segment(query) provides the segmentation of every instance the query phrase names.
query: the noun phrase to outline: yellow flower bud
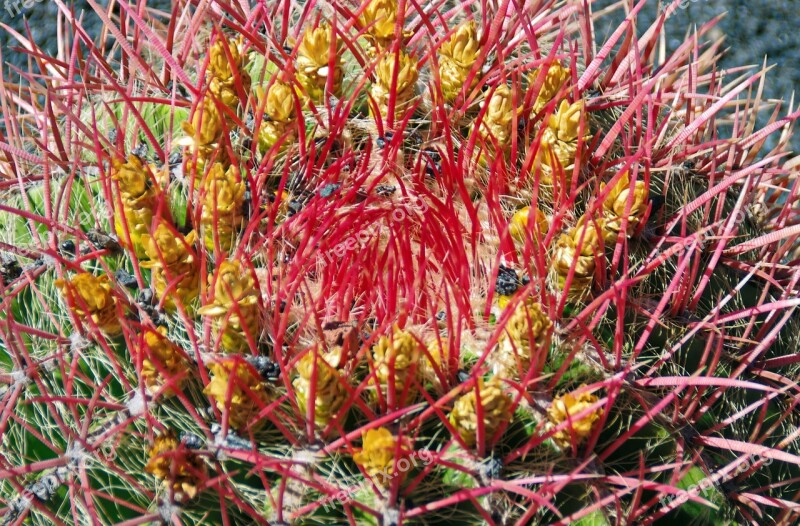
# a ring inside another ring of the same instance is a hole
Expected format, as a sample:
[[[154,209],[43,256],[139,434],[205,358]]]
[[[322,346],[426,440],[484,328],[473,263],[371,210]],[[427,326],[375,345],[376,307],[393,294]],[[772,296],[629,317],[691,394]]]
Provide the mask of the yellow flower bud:
[[[390,336],[382,336],[372,350],[372,361],[371,365],[375,373],[374,381],[377,381],[385,399],[391,404],[399,406],[416,398],[417,390],[416,382],[420,372],[418,365],[420,356],[424,354],[418,341],[411,333],[395,328]]]
[[[369,92],[377,105],[380,113],[385,118],[388,114],[388,107],[391,92],[395,92],[395,103],[394,112],[395,118],[399,118],[411,104],[415,96],[415,89],[419,73],[417,60],[401,50],[399,57],[392,54],[383,56],[377,64],[375,75],[376,79]],[[394,82],[395,63],[398,65],[396,84]]]
[[[213,97],[205,97],[201,104],[196,108],[191,119],[191,124],[184,122],[183,125],[184,132],[191,138],[191,143],[194,148],[198,148],[202,146],[206,146],[218,141],[222,133],[222,118],[216,105]]]
[[[300,410],[304,414],[306,413],[312,389],[312,383],[315,379],[314,422],[319,427],[325,427],[334,416],[344,416],[338,414],[349,394],[343,384],[344,380],[338,370],[332,366],[323,356],[318,355],[315,361],[313,352],[308,352],[301,358],[296,367],[298,375],[292,383]]]
[[[287,123],[293,122],[295,119],[294,91],[290,85],[284,82],[276,81],[270,87],[267,93],[266,102],[266,113],[272,121]]]
[[[480,402],[483,414],[483,426],[484,440],[488,443],[494,439],[501,426],[510,422],[513,416],[511,411],[512,399],[503,391],[501,381],[496,377],[487,382],[479,379],[477,388],[480,395]],[[477,433],[479,424],[477,411],[478,397],[474,389],[457,399],[450,414],[449,419],[467,447],[474,447],[477,442]]]
[[[514,111],[512,99],[512,92],[510,88],[503,84],[498,87],[487,102],[488,106],[481,124],[481,133],[484,137],[496,140],[499,146],[504,147],[510,142],[512,122],[514,115]]]
[[[460,25],[452,36],[439,47],[439,75],[442,82],[442,92],[446,101],[453,102],[466,83],[470,72],[479,55],[479,45],[475,21],[468,21]],[[478,75],[474,75],[469,90],[477,83]]]
[[[173,431],[171,431],[155,438],[153,445],[149,451],[149,460],[144,469],[148,473],[153,475],[171,489],[176,501],[180,502],[185,500],[194,498],[198,492],[198,487],[206,475],[206,467],[202,459],[180,444]]]
[[[215,400],[217,408],[224,413],[227,408],[229,426],[238,431],[248,428],[257,427],[262,421],[259,414],[266,405],[270,403],[268,390],[255,368],[238,357],[224,359],[208,365],[212,375],[211,380],[204,390],[204,394],[210,396]]]
[[[575,227],[570,229],[567,233],[561,235],[557,242],[552,261],[552,266],[556,276],[559,288],[563,290],[573,262],[575,267],[570,289],[567,293],[569,298],[580,298],[588,292],[591,286],[596,267],[596,258],[600,253],[601,248],[600,243],[602,232],[599,225],[583,216]]]
[[[215,276],[210,277],[210,283],[214,292],[213,301],[199,310],[200,315],[212,317],[212,333],[215,341],[221,337],[220,347],[227,353],[246,353],[250,348],[248,337],[257,342],[260,336],[260,318],[258,301],[259,293],[255,280],[249,271],[238,261],[222,261]]]
[[[151,183],[149,172],[139,157],[131,155],[125,163],[119,160],[113,160],[113,179],[118,182],[119,194],[122,209],[115,214],[114,221],[115,232],[122,245],[136,254],[137,258],[142,259],[146,257],[142,236],[146,235],[151,225],[154,210],[157,204],[158,192],[155,186]],[[129,234],[132,245],[127,244]]]
[[[117,159],[113,160],[113,173],[112,178],[118,182],[120,195],[124,200],[134,201],[145,195],[151,185],[148,172],[140,158],[135,155],[130,155],[125,163]]]
[[[163,394],[166,398],[173,395],[184,386],[187,377],[186,373],[189,364],[179,347],[166,337],[166,327],[160,327],[156,330],[147,328],[142,337],[140,349],[144,356],[141,376],[148,391],[153,395],[174,377],[180,375],[179,379],[164,390]]]
[[[116,305],[117,305],[108,276],[104,275],[97,277],[85,271],[67,280],[56,280],[55,285],[61,289],[62,293],[76,316],[87,320],[90,319],[106,336],[117,336],[121,331]]]
[[[204,240],[207,249],[213,253],[215,249],[215,238],[218,239],[221,250],[226,253],[233,248],[235,240],[244,220],[243,216],[244,196],[246,188],[237,168],[231,164],[225,171],[221,163],[214,163],[204,181],[202,187],[204,204],[201,216]]]
[[[233,111],[236,111],[240,101],[239,94],[237,90],[235,78],[232,77],[228,80],[224,81],[217,78],[212,78],[209,85],[209,90],[212,95]],[[251,82],[250,77],[243,73],[240,77],[240,82],[246,93]]]
[[[403,476],[402,472],[397,473],[395,458],[400,459],[409,456],[410,452],[408,445],[402,442],[398,445],[398,439],[386,428],[381,427],[369,430],[362,436],[363,446],[361,451],[353,455],[354,460],[367,474],[375,483],[384,488],[388,487],[395,476]]]
[[[193,300],[198,297],[200,285],[199,278],[200,273],[198,261],[192,249],[196,239],[196,234],[192,231],[185,237],[179,234],[162,222],[151,235],[146,236],[146,253],[150,261],[141,263],[142,267],[152,269],[151,281],[157,297],[163,301],[164,309],[169,312],[176,310],[178,302],[191,314]],[[168,291],[167,286],[178,277],[177,284]]]
[[[207,73],[209,77],[225,81],[234,77],[234,72],[239,73],[242,69],[245,57],[242,52],[243,44],[243,40],[241,37],[236,40],[227,40],[220,38],[215,41],[211,46],[209,52],[210,56],[209,61],[209,65]],[[229,53],[232,60],[229,60],[228,55]]]
[[[567,185],[571,185],[571,178],[579,145],[578,137],[581,117],[584,106],[583,101],[579,101],[571,105],[564,99],[556,112],[549,119],[547,128],[543,132],[541,143],[537,155],[537,161],[532,167],[541,167],[542,173],[541,182],[545,185],[552,185],[554,175],[563,171]],[[588,134],[583,137],[584,142],[592,136]]]
[[[630,236],[642,220],[646,211],[649,193],[643,181],[635,181],[633,188],[633,196],[631,196],[631,187],[629,173],[626,171],[607,196],[603,204],[603,234],[606,244],[614,244],[619,236],[627,209],[627,221],[626,236]],[[601,184],[601,191],[605,189],[606,184]],[[630,199],[630,208],[627,206]]]
[[[543,83],[536,97],[533,107],[533,112],[537,113],[543,109],[546,104],[556,96],[563,85],[570,77],[570,71],[559,63],[552,63],[547,70]],[[543,68],[536,68],[529,73],[528,77],[528,81],[531,86],[535,85]]]
[[[394,35],[397,22],[398,8],[398,4],[396,0],[367,0],[367,5],[363,10],[359,19],[362,27],[366,29],[367,33],[379,42],[385,42],[392,39]]]
[[[294,91],[289,84],[277,81],[269,89],[265,97],[262,88],[257,91],[258,96],[265,106],[265,119],[261,122],[258,133],[259,152],[265,153],[282,139],[281,150],[293,141],[294,137],[296,115],[294,103]]]
[[[543,311],[541,305],[529,299],[517,306],[504,328],[498,340],[498,346],[493,352],[491,358],[495,375],[501,378],[509,378],[517,380],[525,376],[531,364],[531,360],[538,350],[540,357],[546,357],[552,322]]]
[[[302,86],[312,101],[317,102],[322,100],[329,76],[333,76],[332,94],[339,94],[342,80],[341,59],[342,49],[340,44],[336,43],[334,50],[336,57],[333,61],[333,71],[330,71],[329,56],[331,49],[331,43],[335,38],[332,28],[329,24],[325,23],[316,28],[306,30],[298,50],[298,55],[296,60],[297,76],[298,81]]]
[[[545,428],[548,433],[564,421],[569,421],[567,427],[555,433],[552,438],[563,449],[571,448],[573,444],[577,446],[583,443],[591,434],[595,424],[601,416],[602,409],[598,408],[579,418],[575,417],[580,413],[599,401],[598,397],[586,392],[578,394],[568,393],[553,400],[547,411],[548,421]]]
[[[580,100],[570,105],[568,101],[562,100],[557,112],[550,116],[548,126],[555,134],[556,140],[567,143],[578,141],[580,124],[584,108],[584,101]]]
[[[509,232],[514,239],[519,242],[524,242],[530,229],[529,224],[531,214],[533,214],[534,226],[532,230],[532,239],[542,239],[549,229],[549,223],[546,216],[536,207],[527,206],[517,211],[513,216],[509,225]]]

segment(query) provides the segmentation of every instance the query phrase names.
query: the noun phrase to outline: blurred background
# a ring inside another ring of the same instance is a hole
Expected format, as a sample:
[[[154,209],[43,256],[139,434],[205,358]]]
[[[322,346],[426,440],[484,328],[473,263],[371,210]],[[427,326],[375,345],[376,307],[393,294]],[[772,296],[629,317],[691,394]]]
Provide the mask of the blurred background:
[[[796,0],[683,0],[682,7],[667,23],[673,37],[668,46],[673,49],[685,39],[687,29],[703,23],[720,14],[726,15],[717,26],[719,33],[727,35],[726,46],[728,50],[721,64],[722,68],[754,64],[760,66],[766,56],[768,64],[776,65],[768,76],[765,91],[767,97],[789,99],[800,82],[800,31],[797,27],[797,10],[799,6]],[[0,21],[23,33],[26,19],[36,41],[51,53],[55,51],[54,40],[56,36],[53,22],[58,9],[51,0],[0,0]],[[6,30],[0,28],[0,47],[4,61],[24,68],[27,60],[26,56],[10,51],[17,43]],[[617,10],[615,15],[596,25],[597,40],[606,39],[623,17],[622,10]],[[99,20],[84,0],[74,0],[76,13],[84,12],[84,20],[89,31],[100,26]],[[657,0],[653,0],[645,6],[639,27],[646,27],[654,20],[660,6]],[[148,6],[169,10],[169,0],[150,0]],[[593,5],[596,10],[616,3],[620,0],[596,0]],[[800,134],[793,141],[796,151],[800,151]],[[101,4],[107,4],[107,0],[96,0]]]

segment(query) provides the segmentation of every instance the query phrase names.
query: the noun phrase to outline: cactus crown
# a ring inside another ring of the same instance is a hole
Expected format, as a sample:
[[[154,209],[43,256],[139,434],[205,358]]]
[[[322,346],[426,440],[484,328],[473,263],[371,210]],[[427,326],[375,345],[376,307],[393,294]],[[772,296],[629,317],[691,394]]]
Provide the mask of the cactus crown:
[[[25,40],[33,68],[19,80],[0,76],[0,401],[0,515],[2,524],[549,524],[796,524],[800,483],[797,394],[800,263],[797,161],[787,151],[797,113],[759,95],[766,72],[721,71],[711,24],[700,26],[689,42],[668,51],[674,0],[646,32],[635,27],[639,4],[605,43],[594,32],[593,2],[416,2],[389,0],[174,4],[172,16],[123,0],[117,17],[101,13],[110,35],[129,36],[108,48],[88,41],[67,9],[58,34],[80,36],[80,47],[62,45],[56,58]]]

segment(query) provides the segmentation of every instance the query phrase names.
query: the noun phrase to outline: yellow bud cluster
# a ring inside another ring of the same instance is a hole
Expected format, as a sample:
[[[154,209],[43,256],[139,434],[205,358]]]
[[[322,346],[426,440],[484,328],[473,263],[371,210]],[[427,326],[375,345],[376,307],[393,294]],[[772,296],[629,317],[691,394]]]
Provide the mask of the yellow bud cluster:
[[[307,352],[299,361],[296,367],[297,376],[292,383],[300,410],[304,414],[306,413],[313,385],[315,393],[314,410],[314,422],[319,427],[325,427],[333,417],[338,415],[341,408],[348,396],[348,392],[343,384],[344,380],[338,370],[334,367],[321,355],[317,355],[316,360],[314,352]]]
[[[219,103],[235,112],[238,108],[240,101],[239,92],[236,87],[237,79],[244,93],[249,93],[251,80],[246,71],[246,58],[243,51],[245,41],[240,37],[235,40],[218,39],[211,46],[209,53],[209,64],[206,74],[209,84],[209,96],[204,97],[192,115],[190,121],[181,124],[188,137],[177,143],[191,148],[190,152],[197,155],[197,161],[189,166],[189,171],[194,174],[204,173],[206,162],[216,154],[216,161],[227,165],[228,161],[225,148],[217,148],[217,143],[221,140],[224,129],[224,115],[218,106]]]
[[[607,245],[611,245],[615,243],[623,227],[623,223],[627,221],[625,235],[630,236],[643,219],[646,211],[649,193],[644,181],[635,181],[631,190],[630,174],[626,171],[607,196],[603,203],[603,217],[602,228],[604,240]],[[600,191],[604,190],[606,186],[603,184]]]
[[[510,144],[512,133],[512,124],[514,116],[514,109],[511,90],[507,85],[503,84],[496,88],[489,99],[485,102],[486,108],[483,119],[480,126],[480,133],[485,139],[489,143],[495,142],[500,149],[504,149]]]
[[[296,119],[295,102],[295,96],[291,85],[280,81],[275,81],[269,88],[265,97],[263,91],[259,91],[259,98],[263,101],[266,117],[262,123],[258,133],[259,149],[263,154],[280,141],[284,136],[293,132]],[[282,144],[287,145],[288,140]]]
[[[200,282],[199,278],[200,274],[199,263],[192,249],[196,241],[196,235],[194,230],[184,237],[162,221],[151,235],[147,235],[146,253],[150,261],[141,263],[142,267],[152,269],[151,283],[159,300],[163,302],[164,309],[169,312],[175,311],[178,304],[182,305],[190,314],[193,310],[193,302],[199,295]],[[168,291],[168,286],[177,278],[177,283]]]
[[[541,305],[529,299],[517,305],[499,337],[497,347],[491,355],[491,359],[495,375],[500,378],[518,379],[523,378],[531,364],[531,360],[536,350],[545,353],[548,346],[552,322],[543,311]]]
[[[223,252],[228,252],[233,248],[236,237],[243,223],[245,184],[238,169],[232,165],[225,170],[222,163],[215,162],[204,179],[202,187],[203,207],[201,218],[201,222],[203,226],[203,237],[206,248],[213,253],[215,249],[215,240]]]
[[[383,427],[368,430],[362,437],[363,446],[361,451],[353,455],[354,460],[367,474],[375,483],[384,488],[389,486],[397,471],[396,466],[398,461],[409,456],[410,450],[407,444],[402,443],[398,444],[398,439],[387,429]],[[401,471],[398,475],[403,476]]]
[[[438,384],[438,377],[437,370],[446,369],[448,364],[450,350],[447,338],[433,338],[426,344],[427,353],[420,362],[421,368],[421,375],[426,378]]]
[[[478,399],[479,397],[483,418],[482,422],[485,441],[489,442],[493,440],[502,426],[510,422],[513,416],[511,411],[512,399],[503,391],[501,381],[496,376],[487,382],[479,380],[477,388],[478,392],[474,389],[457,399],[448,418],[467,447],[476,446],[479,423],[478,418]]]
[[[449,39],[442,44],[438,50],[439,60],[439,73],[442,91],[444,98],[447,102],[453,102],[465,86],[472,68],[479,57],[479,45],[475,21],[468,21],[460,25]],[[479,75],[475,74],[466,90],[472,89],[477,83]]]
[[[382,336],[372,350],[372,365],[375,376],[374,380],[378,383],[384,397],[390,404],[394,401],[394,405],[403,405],[416,397],[417,391],[417,382],[421,371],[418,366],[420,357],[424,354],[418,341],[411,333],[395,328],[390,336]]]
[[[395,28],[398,22],[399,8],[397,0],[367,0],[359,19],[360,25],[365,30],[365,34],[371,45],[368,50],[373,55],[377,55],[380,51],[385,50],[391,45],[395,32]],[[404,31],[403,36],[408,35]]]
[[[95,276],[87,271],[67,280],[56,280],[55,285],[61,289],[62,293],[76,316],[88,322],[89,320],[101,330],[106,336],[116,336],[121,332],[116,299],[112,292],[112,286],[107,275]]]
[[[207,75],[209,82],[209,90],[214,97],[235,112],[239,104],[239,95],[236,88],[237,77],[245,94],[249,91],[251,80],[245,69],[246,65],[246,58],[243,53],[244,39],[240,37],[236,40],[217,39],[210,49],[210,59]]]
[[[148,391],[153,394],[158,391],[175,377],[181,376],[162,392],[167,397],[174,395],[184,385],[187,378],[186,373],[188,362],[177,345],[170,341],[166,334],[166,327],[159,327],[158,329],[146,328],[142,337],[140,349],[143,355],[142,370],[141,376]]]
[[[255,341],[259,340],[260,332],[259,307],[258,302],[259,292],[252,274],[238,261],[224,261],[220,264],[215,277],[210,277],[210,284],[213,289],[213,300],[198,311],[201,315],[210,317],[212,321],[212,330],[215,341],[220,339],[220,346],[223,351],[231,353],[246,353],[250,348],[248,337]]]
[[[155,438],[154,442],[149,451],[149,460],[144,469],[161,481],[168,487],[178,502],[194,498],[198,493],[201,482],[206,476],[206,467],[201,458],[188,449],[182,446],[173,432],[169,432]]]
[[[537,113],[541,111],[547,103],[551,101],[556,96],[563,85],[570,77],[570,71],[559,63],[554,63],[549,66],[544,74],[543,84],[539,90],[533,104],[533,112]],[[528,82],[530,86],[534,86],[539,81],[539,77],[542,73],[543,67],[532,70],[528,76]]]
[[[238,357],[224,359],[210,364],[211,380],[204,390],[204,394],[210,396],[215,400],[217,408],[224,413],[227,409],[228,422],[231,428],[240,431],[247,427],[251,428],[258,425],[256,421],[260,412],[269,402],[269,394],[268,389],[255,369],[249,364]]]
[[[398,120],[411,105],[415,96],[415,91],[419,73],[417,60],[401,50],[398,55],[388,54],[383,56],[378,62],[375,73],[375,80],[370,90],[370,95],[376,104],[381,117],[388,118],[390,98],[394,92],[394,118]],[[397,67],[397,75],[395,80],[395,67]]]
[[[571,268],[574,264],[574,271],[569,290],[565,291],[569,299],[578,299],[584,296],[591,288],[596,268],[596,257],[602,256],[601,249],[602,229],[597,223],[583,215],[575,227],[571,228],[565,233],[560,236],[556,244],[551,264],[559,288],[563,291]]]
[[[159,195],[158,188],[151,180],[149,171],[140,158],[134,155],[130,155],[126,163],[118,159],[113,161],[113,173],[112,178],[118,183],[119,198],[122,205],[122,212],[115,214],[114,222],[115,231],[121,244],[136,254],[137,258],[144,259],[146,255],[142,238],[149,231]],[[127,244],[129,234],[131,243]]]
[[[541,167],[541,182],[545,185],[552,185],[555,176],[563,171],[566,184],[571,184],[572,173],[580,142],[590,139],[589,134],[580,139],[580,124],[584,110],[584,104],[581,100],[570,105],[565,99],[560,105],[557,111],[551,116],[543,133],[540,147],[537,156],[537,162],[533,165]]]
[[[547,410],[547,422],[544,430],[550,432],[563,422],[568,421],[569,425],[553,434],[552,438],[559,446],[565,449],[571,448],[573,444],[577,446],[583,443],[591,434],[595,424],[601,416],[602,410],[598,408],[579,418],[575,417],[599,401],[598,397],[586,392],[578,394],[570,393],[555,398]]]
[[[533,239],[542,239],[549,229],[549,221],[543,212],[536,207],[526,206],[514,213],[509,224],[509,234],[517,241],[523,244],[529,233],[531,230]],[[533,227],[529,226],[532,219]]]
[[[323,23],[318,27],[306,30],[299,47],[296,61],[297,79],[310,99],[316,103],[323,101],[330,77],[330,95],[336,95],[340,94],[343,75],[341,66],[343,50],[341,45],[337,40],[332,28],[328,23]],[[329,58],[331,51],[335,54],[331,65]]]

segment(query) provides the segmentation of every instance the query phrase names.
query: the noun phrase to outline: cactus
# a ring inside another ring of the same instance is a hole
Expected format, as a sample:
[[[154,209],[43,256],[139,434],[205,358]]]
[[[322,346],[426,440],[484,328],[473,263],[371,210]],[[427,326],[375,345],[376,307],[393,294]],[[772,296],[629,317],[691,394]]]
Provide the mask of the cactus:
[[[258,4],[176,3],[169,18],[141,3],[122,0],[114,17],[94,3],[112,39],[92,44],[68,9],[55,32],[67,39],[54,58],[34,42],[20,41],[32,67],[19,78],[0,72],[0,477],[0,524],[346,524],[359,525],[486,524],[797,524],[800,473],[796,382],[800,341],[800,178],[788,145],[798,113],[782,101],[761,98],[767,70],[720,71],[717,60],[722,47],[709,22],[671,51],[678,0],[667,3],[649,30],[636,27],[641,3],[594,11],[591,2],[454,2],[269,0]],[[626,18],[607,40],[592,31],[597,20],[625,7]]]

